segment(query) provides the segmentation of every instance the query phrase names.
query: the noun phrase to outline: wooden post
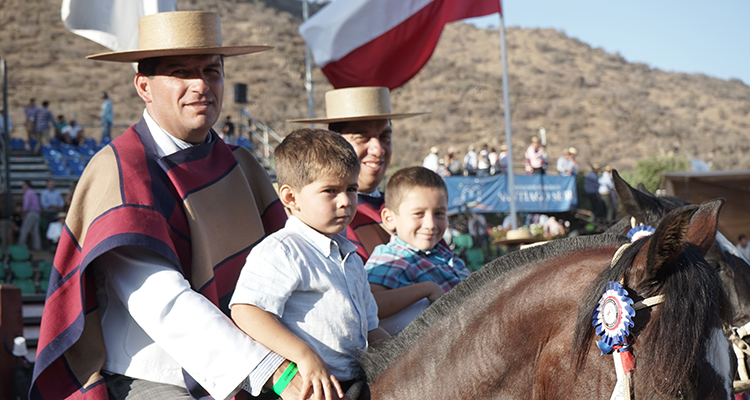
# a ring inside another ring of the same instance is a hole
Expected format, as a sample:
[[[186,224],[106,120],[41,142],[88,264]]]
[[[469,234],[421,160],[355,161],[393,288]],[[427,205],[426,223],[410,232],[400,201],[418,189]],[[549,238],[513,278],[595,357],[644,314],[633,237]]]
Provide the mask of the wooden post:
[[[15,357],[11,352],[14,338],[23,335],[22,300],[21,291],[19,287],[11,284],[0,284],[0,340],[2,340],[0,347],[0,398],[7,399],[11,397],[11,376],[16,366]]]

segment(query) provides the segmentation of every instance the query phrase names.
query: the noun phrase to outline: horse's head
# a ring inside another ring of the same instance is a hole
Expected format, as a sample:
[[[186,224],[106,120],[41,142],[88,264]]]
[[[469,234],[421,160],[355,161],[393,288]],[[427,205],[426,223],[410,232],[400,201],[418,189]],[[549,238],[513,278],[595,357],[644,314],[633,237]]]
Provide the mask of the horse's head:
[[[663,218],[652,235],[638,240],[624,250],[610,268],[603,272],[586,302],[589,314],[597,306],[597,298],[608,281],[621,281],[634,301],[661,295],[663,303],[637,313],[630,340],[635,358],[635,370],[633,374],[633,391],[636,398],[683,398],[687,399],[720,398],[728,399],[732,392],[731,383],[734,373],[729,354],[729,343],[723,333],[722,322],[728,315],[730,309],[718,273],[704,259],[715,240],[719,211],[724,200],[716,200],[699,206],[685,206],[667,213]],[[580,369],[586,361],[586,338],[593,338],[593,330],[578,325],[574,343]],[[586,315],[582,310],[579,321]]]
[[[750,322],[750,263],[742,257],[736,249],[721,233],[717,232],[715,240],[705,255],[705,259],[719,272],[733,308],[734,313],[727,323],[735,327],[740,327]],[[626,234],[631,227],[630,218],[634,218],[636,224],[655,226],[672,210],[688,205],[684,200],[673,196],[656,196],[651,193],[641,184],[635,189],[622,179],[617,172],[613,170],[613,179],[623,212],[622,219],[612,228],[611,233]]]

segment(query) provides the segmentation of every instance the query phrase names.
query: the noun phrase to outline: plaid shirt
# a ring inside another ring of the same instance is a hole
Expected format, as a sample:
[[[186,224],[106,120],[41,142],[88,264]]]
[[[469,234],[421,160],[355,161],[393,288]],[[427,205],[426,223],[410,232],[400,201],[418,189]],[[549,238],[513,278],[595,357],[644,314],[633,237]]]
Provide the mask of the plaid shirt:
[[[34,118],[35,132],[45,132],[50,130],[50,126],[55,126],[55,120],[52,114],[48,109],[44,108],[39,108],[35,111]]]
[[[391,289],[407,286],[420,282],[431,281],[438,283],[446,292],[458,284],[470,274],[463,261],[441,242],[429,251],[420,250],[404,242],[395,235],[392,235],[388,244],[377,246],[365,265],[370,283],[382,285]]]

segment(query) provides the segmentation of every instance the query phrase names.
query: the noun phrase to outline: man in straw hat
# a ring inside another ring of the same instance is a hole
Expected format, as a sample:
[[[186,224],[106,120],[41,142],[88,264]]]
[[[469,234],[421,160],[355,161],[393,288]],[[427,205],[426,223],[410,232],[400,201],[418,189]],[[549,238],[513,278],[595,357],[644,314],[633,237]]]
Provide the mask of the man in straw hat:
[[[389,89],[385,87],[354,87],[328,91],[325,96],[326,112],[325,118],[291,120],[290,122],[305,123],[328,124],[328,129],[341,134],[353,147],[360,160],[360,172],[358,176],[358,205],[355,217],[347,228],[346,235],[357,247],[357,252],[365,263],[375,247],[389,242],[391,233],[383,226],[381,214],[386,197],[377,189],[384,178],[391,161],[392,151],[392,133],[391,120],[412,117],[426,113],[393,113],[391,110]],[[378,316],[384,318],[391,316],[400,311],[407,305],[411,304],[431,294],[412,291],[409,287],[390,290],[380,285],[370,285],[379,309]]]
[[[204,12],[166,12],[142,17],[139,22],[139,50],[99,54],[89,59],[119,62],[139,62],[134,87],[145,103],[144,118],[92,158],[77,187],[56,256],[42,321],[32,398],[108,398],[167,399],[211,396],[217,399],[229,398],[244,388],[255,395],[278,380],[290,363],[249,338],[230,321],[227,304],[251,246],[284,225],[286,217],[266,172],[245,149],[227,146],[211,128],[221,113],[224,83],[223,58],[267,50],[267,46],[222,46],[219,14]],[[300,398],[301,377],[295,376],[283,392],[285,398]],[[231,199],[217,207],[217,200]]]
[[[578,171],[578,164],[576,160],[577,150],[575,147],[570,147],[564,151],[563,156],[559,157],[557,161],[556,168],[560,174],[564,176],[573,176],[577,175]]]

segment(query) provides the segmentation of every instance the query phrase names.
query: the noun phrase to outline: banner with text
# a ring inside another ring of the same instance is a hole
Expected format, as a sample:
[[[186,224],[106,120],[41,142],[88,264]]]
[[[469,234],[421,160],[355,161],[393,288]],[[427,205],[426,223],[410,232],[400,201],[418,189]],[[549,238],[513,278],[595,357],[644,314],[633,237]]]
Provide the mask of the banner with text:
[[[577,200],[576,181],[574,176],[524,175],[514,175],[515,184],[516,212],[562,212],[573,210],[577,207]],[[445,177],[449,198],[448,213],[453,214],[459,212],[466,206],[470,207],[472,211],[481,213],[510,212],[510,200],[507,176],[502,174],[482,178],[472,177]]]

